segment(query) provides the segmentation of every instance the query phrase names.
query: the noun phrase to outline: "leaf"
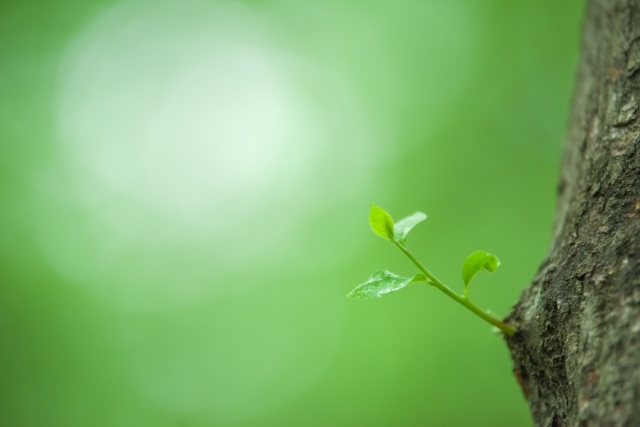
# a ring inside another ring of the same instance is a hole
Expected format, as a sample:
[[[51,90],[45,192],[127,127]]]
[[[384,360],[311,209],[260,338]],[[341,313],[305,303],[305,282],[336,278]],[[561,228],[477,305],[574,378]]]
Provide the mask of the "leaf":
[[[357,287],[346,296],[358,299],[377,299],[389,293],[398,291],[410,284],[420,281],[428,282],[426,278],[423,274],[417,274],[412,278],[408,278],[397,275],[386,270],[374,272],[368,280]]]
[[[492,272],[496,270],[501,263],[495,255],[482,251],[476,251],[467,257],[462,269],[462,276],[466,288],[477,273],[484,269],[490,272]]]
[[[403,243],[406,239],[409,232],[418,224],[423,221],[427,219],[427,215],[422,212],[415,212],[415,213],[399,221],[395,225],[395,237],[399,242]]]
[[[394,235],[394,223],[392,218],[390,214],[383,209],[376,205],[372,204],[369,215],[369,222],[372,229],[375,233],[384,238],[389,240],[393,239]]]

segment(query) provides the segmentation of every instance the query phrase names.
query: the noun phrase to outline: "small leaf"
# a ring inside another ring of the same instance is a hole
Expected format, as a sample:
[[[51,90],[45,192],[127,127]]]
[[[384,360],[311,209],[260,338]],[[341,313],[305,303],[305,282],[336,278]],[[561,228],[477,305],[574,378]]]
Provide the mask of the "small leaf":
[[[386,239],[392,240],[394,234],[394,223],[392,218],[388,212],[376,205],[372,204],[369,216],[370,225],[373,231],[380,236]]]
[[[475,275],[484,269],[490,272],[494,272],[501,263],[495,255],[482,251],[477,251],[469,255],[464,264],[462,270],[462,275],[465,286],[465,290]]]
[[[418,224],[426,219],[427,219],[427,215],[422,212],[415,212],[415,213],[399,221],[395,225],[395,237],[398,241],[403,243],[406,239],[409,232]]]
[[[368,280],[357,287],[346,296],[358,299],[376,299],[392,292],[398,291],[410,284],[420,281],[426,281],[427,280],[425,276],[421,274],[417,274],[412,278],[410,278],[399,276],[386,270],[374,272]]]

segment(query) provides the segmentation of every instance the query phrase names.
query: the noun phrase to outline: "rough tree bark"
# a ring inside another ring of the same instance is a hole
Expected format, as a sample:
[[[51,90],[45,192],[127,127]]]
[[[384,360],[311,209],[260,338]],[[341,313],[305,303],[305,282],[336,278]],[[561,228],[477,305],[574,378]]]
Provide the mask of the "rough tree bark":
[[[553,236],[549,251],[538,272],[506,320],[518,328],[515,337],[506,337],[514,362],[514,371],[528,400],[535,426],[640,426],[640,124],[638,106],[640,99],[640,0],[590,0],[587,5],[583,30],[582,51],[558,190],[558,203]]]

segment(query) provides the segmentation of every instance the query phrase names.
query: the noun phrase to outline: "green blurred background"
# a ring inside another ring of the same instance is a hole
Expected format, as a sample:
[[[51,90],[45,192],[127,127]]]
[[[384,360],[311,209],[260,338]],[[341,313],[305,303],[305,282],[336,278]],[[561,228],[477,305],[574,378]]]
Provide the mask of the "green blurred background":
[[[416,286],[377,301],[348,300],[345,294],[379,268],[410,276],[416,271],[398,250],[372,233],[366,220],[371,201],[380,204],[398,219],[419,209],[430,217],[413,231],[409,243],[419,258],[448,285],[461,291],[460,269],[465,256],[480,248],[498,254],[503,264],[495,274],[479,274],[469,294],[476,303],[504,317],[544,256],[550,235],[562,142],[577,61],[582,5],[581,1],[431,1],[185,0],[181,1],[1,0],[0,9],[0,424],[15,426],[531,426],[504,342],[483,322],[432,288]]]

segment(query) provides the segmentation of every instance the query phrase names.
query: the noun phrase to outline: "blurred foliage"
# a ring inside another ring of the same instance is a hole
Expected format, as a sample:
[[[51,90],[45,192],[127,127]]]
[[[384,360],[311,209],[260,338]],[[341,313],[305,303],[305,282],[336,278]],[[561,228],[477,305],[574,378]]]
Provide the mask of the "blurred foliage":
[[[437,276],[461,292],[460,266],[469,253],[482,248],[498,255],[503,266],[489,278],[480,274],[469,293],[477,304],[504,316],[543,259],[550,235],[562,142],[577,62],[582,1],[334,1],[280,0],[149,2],[1,0],[0,9],[0,424],[10,426],[466,426],[530,426],[527,406],[512,375],[508,349],[486,324],[428,286],[414,287],[377,301],[355,301],[344,296],[377,268],[411,276],[415,270],[403,256],[372,234],[366,221],[370,203],[379,203],[399,218],[420,209],[430,218],[413,232],[408,244]]]

